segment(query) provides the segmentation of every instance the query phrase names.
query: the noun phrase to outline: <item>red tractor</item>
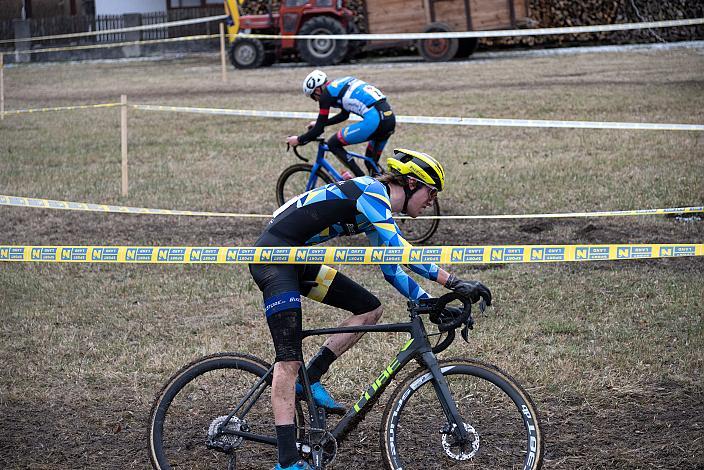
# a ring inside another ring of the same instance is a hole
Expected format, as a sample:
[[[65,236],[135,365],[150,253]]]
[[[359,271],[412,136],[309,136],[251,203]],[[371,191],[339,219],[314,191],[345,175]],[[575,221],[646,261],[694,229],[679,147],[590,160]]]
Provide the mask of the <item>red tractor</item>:
[[[235,38],[235,33],[270,34],[286,36],[296,35],[357,33],[358,29],[354,21],[354,12],[344,7],[343,0],[281,0],[278,9],[273,11],[273,0],[268,0],[268,14],[238,16],[236,0],[225,0],[225,9],[230,18],[228,25],[228,36],[230,40],[230,60],[235,67],[245,69],[269,65],[284,56],[297,54],[304,61],[312,65],[320,66],[337,64],[354,54],[362,45],[357,41],[323,39],[297,40],[285,38],[281,39],[262,40],[255,38]]]

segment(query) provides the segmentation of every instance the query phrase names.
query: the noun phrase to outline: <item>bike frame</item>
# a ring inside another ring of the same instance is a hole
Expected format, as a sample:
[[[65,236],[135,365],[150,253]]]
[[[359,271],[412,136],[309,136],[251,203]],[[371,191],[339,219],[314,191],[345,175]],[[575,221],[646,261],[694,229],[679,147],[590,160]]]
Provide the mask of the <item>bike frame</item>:
[[[319,141],[317,156],[312,168],[310,177],[306,186],[306,191],[309,191],[316,187],[318,177],[316,172],[321,168],[325,169],[336,181],[342,181],[343,179],[342,175],[334,168],[332,164],[327,161],[325,157],[326,152],[330,152],[328,145],[323,141]],[[379,166],[373,159],[361,154],[347,151],[347,155],[360,159],[372,165],[376,173],[380,172]]]
[[[341,333],[380,332],[406,332],[412,337],[404,344],[397,355],[369,386],[359,399],[345,414],[330,432],[339,443],[364,417],[366,413],[378,399],[397,372],[407,365],[411,360],[416,359],[427,368],[432,377],[433,386],[448,422],[463,440],[468,439],[468,435],[446,380],[439,365],[437,358],[433,352],[423,322],[419,316],[415,316],[409,322],[401,323],[316,329],[303,331],[303,338],[308,337]],[[273,364],[265,375],[256,383],[229,416],[243,418],[264,391],[263,383],[270,384],[273,376]],[[315,406],[306,369],[301,367],[299,374],[307,399],[312,428],[316,432],[325,432],[325,417],[324,410]],[[222,431],[256,442],[277,445],[275,437],[240,431]],[[221,427],[223,430],[229,419]]]

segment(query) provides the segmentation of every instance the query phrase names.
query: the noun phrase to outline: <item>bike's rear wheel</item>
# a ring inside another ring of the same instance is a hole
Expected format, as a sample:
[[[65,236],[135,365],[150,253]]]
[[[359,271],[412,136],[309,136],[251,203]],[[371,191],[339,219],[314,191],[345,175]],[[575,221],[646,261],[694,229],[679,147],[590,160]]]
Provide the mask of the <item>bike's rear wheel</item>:
[[[494,468],[535,470],[541,468],[543,457],[543,436],[535,406],[529,396],[513,378],[496,367],[473,360],[453,359],[439,362],[470,438],[467,443],[458,443],[448,431],[448,423],[435,391],[431,373],[426,369],[418,369],[396,388],[386,407],[382,420],[381,439],[382,458],[386,469]]]
[[[403,237],[412,244],[419,244],[424,242],[431,238],[438,228],[440,220],[436,218],[430,219],[417,218],[415,219],[395,218]],[[423,215],[440,216],[440,209],[438,199],[434,199],[432,207],[429,214],[421,214]]]
[[[279,177],[276,186],[276,193],[277,201],[280,206],[292,198],[305,192],[308,183],[310,179],[313,166],[309,164],[295,164],[285,169]],[[333,179],[320,167],[316,173],[317,180],[314,183],[314,187],[322,186],[333,182]]]
[[[202,358],[184,367],[170,379],[157,396],[152,408],[149,425],[149,442],[150,458],[154,468],[162,470],[173,468],[207,469],[218,468],[227,469],[233,462],[231,455],[234,450],[237,469],[260,469],[263,465],[274,464],[277,460],[276,446],[248,441],[241,441],[229,452],[207,448],[206,444],[209,428],[215,419],[230,414],[242,399],[268,370],[270,366],[254,356],[232,353],[221,353]],[[274,437],[274,423],[271,408],[270,384],[265,384],[265,390],[240,422],[234,422],[243,431]],[[303,423],[300,405],[296,405],[296,423]]]

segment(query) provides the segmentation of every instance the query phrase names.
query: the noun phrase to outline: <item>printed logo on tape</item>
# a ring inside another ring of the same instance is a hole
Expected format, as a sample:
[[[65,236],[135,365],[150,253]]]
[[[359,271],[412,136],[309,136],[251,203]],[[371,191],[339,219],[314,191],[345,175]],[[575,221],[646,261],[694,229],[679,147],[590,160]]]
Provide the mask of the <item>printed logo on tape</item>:
[[[451,252],[451,262],[482,262],[484,257],[484,247],[472,247],[470,248],[453,248]]]
[[[161,248],[158,250],[157,261],[162,262],[181,262],[185,261],[186,248]]]
[[[125,259],[129,262],[140,262],[151,261],[154,249],[150,247],[143,248],[127,248]]]
[[[117,261],[118,257],[119,249],[115,247],[103,247],[101,248],[93,248],[91,252],[91,259],[98,261]]]
[[[565,247],[543,247],[539,248],[532,248],[531,250],[530,257],[531,261],[560,261],[565,260]]]
[[[289,258],[290,252],[290,248],[276,248],[274,249],[268,248],[261,250],[260,260],[263,262],[287,262]]]
[[[193,248],[188,259],[192,262],[213,262],[217,261],[220,252],[220,248]]]
[[[437,263],[441,262],[442,248],[422,248],[421,262],[426,263]]]
[[[86,261],[88,249],[85,247],[66,247],[61,249],[61,261]]]
[[[691,256],[694,256],[696,253],[696,247],[692,245],[688,246],[661,246],[659,252],[659,256],[664,257]]]
[[[600,247],[578,246],[575,251],[575,260],[608,260],[610,251],[609,247]]]
[[[19,260],[23,260],[25,251],[24,247],[0,247],[0,260],[5,261]]]
[[[617,258],[622,259],[652,258],[652,247],[631,247],[617,246]]]
[[[237,253],[236,258],[238,262],[254,262],[255,260],[256,248],[240,248]]]
[[[365,261],[364,260],[366,250],[363,248],[337,248],[334,252],[334,262],[360,263]]]
[[[56,259],[57,247],[42,247],[40,248],[33,248],[31,252],[31,260],[36,261],[52,261]]]
[[[372,248],[372,262],[391,263],[401,263],[403,260],[403,256],[404,248]]]
[[[491,261],[506,262],[518,262],[523,261],[524,251],[524,247],[507,247],[505,248],[492,248],[490,256]]]
[[[296,255],[295,260],[301,262],[308,262],[323,263],[325,260],[326,248],[300,248],[296,250]]]

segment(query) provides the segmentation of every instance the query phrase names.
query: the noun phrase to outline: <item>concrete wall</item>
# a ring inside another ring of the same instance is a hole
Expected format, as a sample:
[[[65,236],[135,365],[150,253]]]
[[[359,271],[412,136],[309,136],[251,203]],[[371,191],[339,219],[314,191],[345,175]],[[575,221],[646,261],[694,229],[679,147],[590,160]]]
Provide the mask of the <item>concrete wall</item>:
[[[131,13],[167,12],[166,0],[122,0],[118,1],[110,0],[95,0],[95,11],[96,15],[118,15]]]

